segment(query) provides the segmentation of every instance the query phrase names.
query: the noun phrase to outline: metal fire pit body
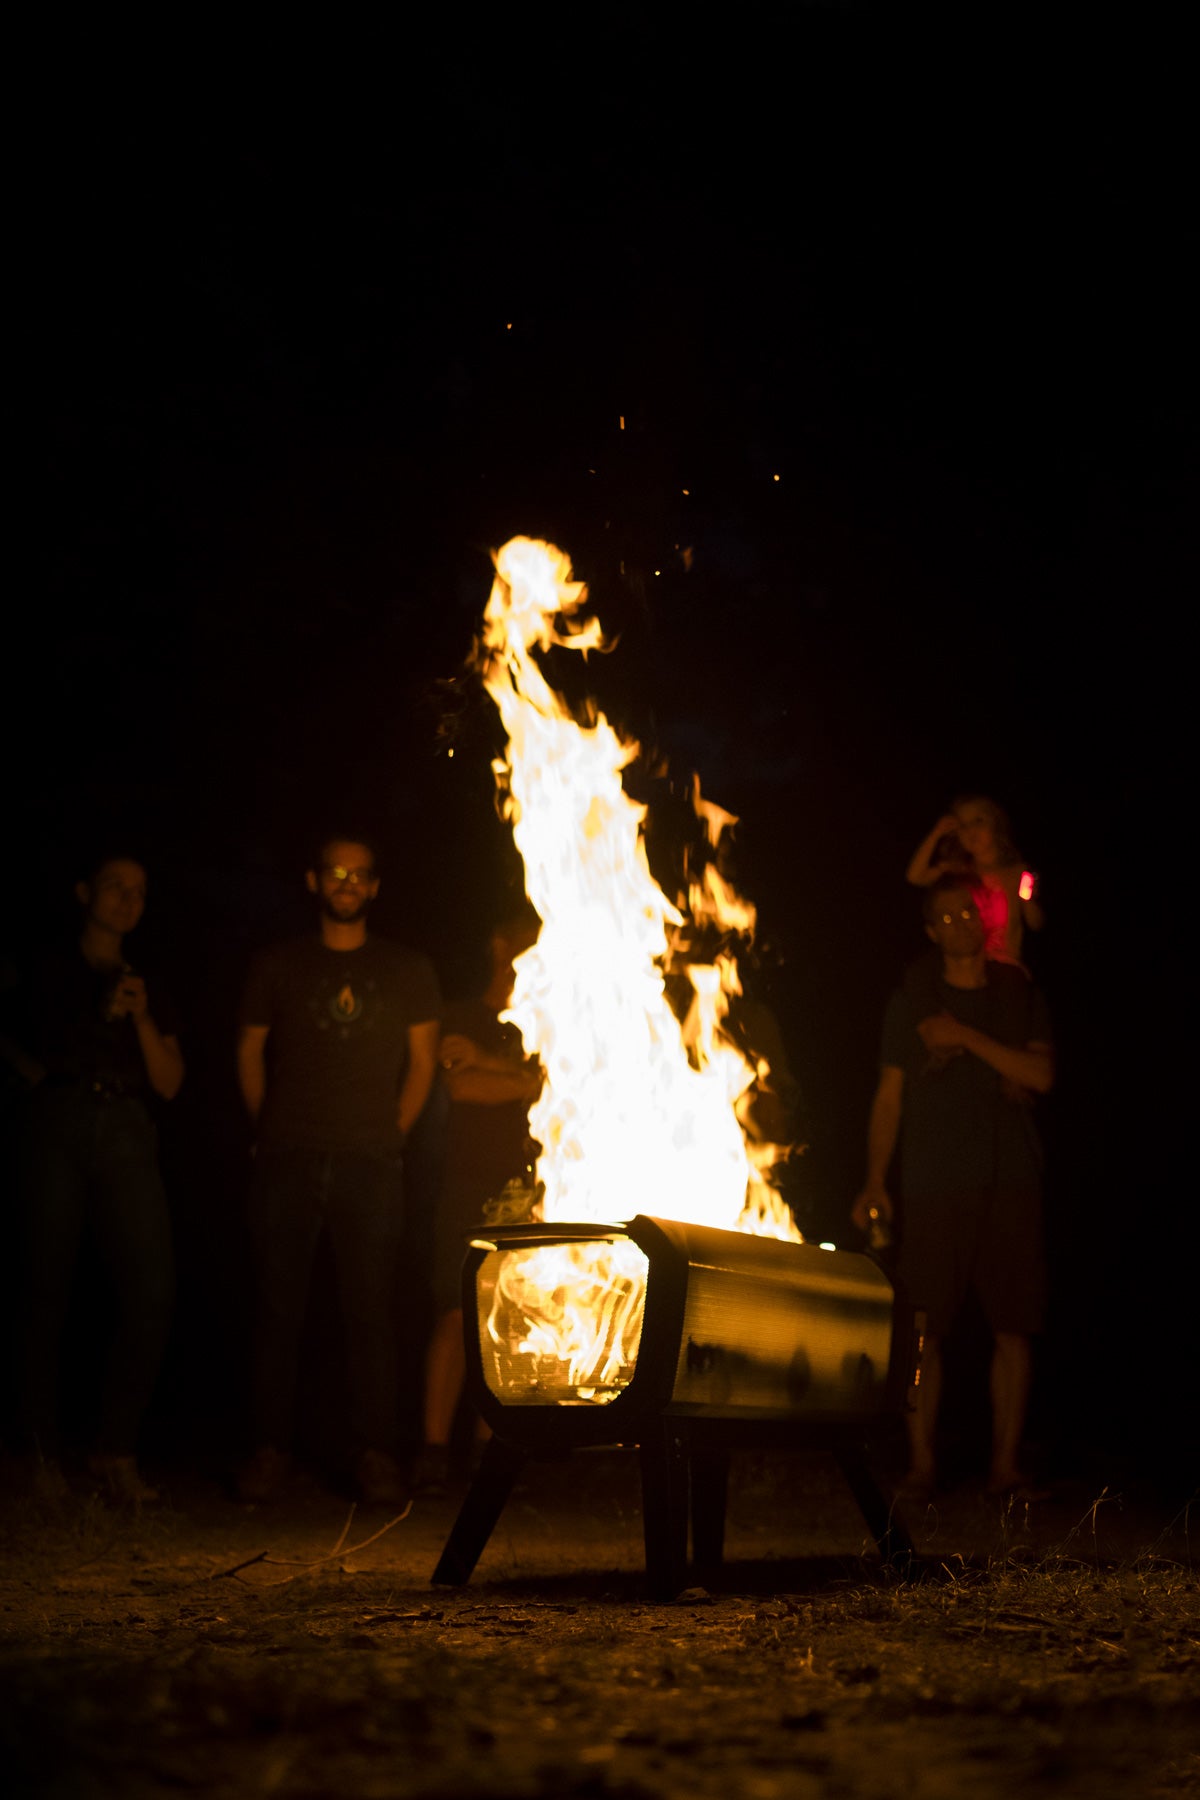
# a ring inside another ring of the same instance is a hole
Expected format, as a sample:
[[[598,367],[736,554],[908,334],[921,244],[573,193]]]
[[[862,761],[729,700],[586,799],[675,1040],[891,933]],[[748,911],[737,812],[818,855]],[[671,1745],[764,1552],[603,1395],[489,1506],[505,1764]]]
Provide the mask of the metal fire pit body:
[[[828,1447],[837,1457],[885,1557],[912,1552],[862,1459],[863,1428],[905,1404],[916,1376],[915,1322],[882,1268],[869,1256],[638,1215],[627,1224],[544,1224],[500,1226],[472,1241],[463,1269],[464,1337],[471,1394],[494,1435],[434,1574],[433,1581],[454,1584],[468,1580],[526,1458],[603,1445],[638,1445],[641,1455],[647,1574],[652,1595],[668,1599],[686,1585],[689,1499],[695,1562],[709,1567],[721,1560],[729,1453],[734,1447],[759,1445]],[[497,1329],[491,1324],[498,1285],[543,1248],[610,1244],[644,1268],[645,1298],[640,1335],[595,1386],[553,1354],[536,1355],[519,1346],[519,1320],[506,1335],[503,1302]]]

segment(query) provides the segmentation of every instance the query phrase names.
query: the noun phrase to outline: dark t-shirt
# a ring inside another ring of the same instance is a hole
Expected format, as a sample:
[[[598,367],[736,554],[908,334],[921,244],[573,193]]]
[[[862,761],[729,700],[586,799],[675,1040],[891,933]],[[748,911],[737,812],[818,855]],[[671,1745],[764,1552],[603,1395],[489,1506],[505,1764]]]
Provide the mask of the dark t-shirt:
[[[426,956],[373,936],[355,951],[329,950],[317,936],[306,936],[261,952],[252,965],[240,1009],[243,1026],[267,1026],[267,1091],[258,1134],[262,1145],[322,1149],[387,1149],[399,1146],[396,1105],[407,1067],[409,1027],[440,1019],[441,1003],[436,974]]]
[[[933,1009],[905,988],[892,996],[884,1021],[881,1062],[903,1070],[905,1078],[901,1135],[901,1187],[905,1198],[1030,1190],[1040,1184],[1041,1155],[1029,1097],[1014,1097],[1011,1085],[979,1058],[967,1052],[946,1056],[927,1051],[917,1031],[918,1021]],[[931,980],[936,1006],[1008,1047],[1051,1042],[1050,1018],[1042,995],[1020,968],[989,961],[985,988],[962,989],[949,986],[938,971]]]
[[[127,1016],[113,1020],[106,1016],[107,1004],[122,971],[93,969],[75,945],[46,953],[31,967],[16,1001],[22,1015],[18,1035],[56,1083],[82,1081],[146,1099],[151,1092],[134,1022]],[[156,976],[135,965],[126,965],[145,982],[150,1013],[162,1036],[178,1036],[179,1020],[169,996]]]

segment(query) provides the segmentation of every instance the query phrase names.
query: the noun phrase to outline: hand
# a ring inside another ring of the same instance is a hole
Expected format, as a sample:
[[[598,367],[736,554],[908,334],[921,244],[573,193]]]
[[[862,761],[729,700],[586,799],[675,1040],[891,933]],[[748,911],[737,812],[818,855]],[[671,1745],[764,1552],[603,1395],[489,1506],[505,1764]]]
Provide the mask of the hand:
[[[947,1011],[942,1011],[923,1020],[916,1027],[926,1049],[932,1052],[943,1051],[961,1051],[967,1047],[966,1040],[969,1028]]]
[[[442,1068],[447,1071],[455,1071],[477,1066],[480,1060],[480,1051],[475,1042],[463,1034],[448,1034],[442,1038],[439,1049],[439,1058]]]
[[[954,813],[948,812],[941,817],[935,829],[938,837],[949,835],[954,836],[957,840],[959,825],[959,821]]]
[[[148,1016],[148,1000],[144,980],[136,974],[128,973],[121,977],[114,992],[110,1007],[113,1018],[130,1017],[137,1022]]]
[[[890,1223],[894,1220],[894,1209],[890,1196],[882,1186],[869,1184],[854,1201],[851,1211],[851,1220],[860,1231],[866,1232],[873,1217],[877,1216]]]

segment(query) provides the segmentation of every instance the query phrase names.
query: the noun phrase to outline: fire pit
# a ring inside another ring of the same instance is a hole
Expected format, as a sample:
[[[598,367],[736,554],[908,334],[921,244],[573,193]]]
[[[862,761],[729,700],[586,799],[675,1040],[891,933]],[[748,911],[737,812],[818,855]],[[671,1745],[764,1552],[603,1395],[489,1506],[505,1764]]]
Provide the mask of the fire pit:
[[[835,1451],[885,1555],[907,1549],[862,1461],[861,1431],[901,1396],[915,1372],[912,1327],[885,1273],[870,1257],[804,1244],[784,1192],[783,1172],[798,1147],[774,1140],[784,1115],[760,1032],[738,1026],[735,1010],[747,1000],[738,961],[753,941],[755,909],[735,888],[723,849],[738,821],[689,783],[694,822],[671,899],[651,874],[643,806],[626,790],[625,773],[641,752],[590,700],[573,707],[547,678],[565,655],[611,649],[596,618],[581,615],[587,592],[560,549],[520,537],[502,547],[473,660],[506,732],[506,752],[493,763],[499,800],[525,867],[526,893],[542,923],[536,943],[515,961],[510,1019],[543,1082],[527,1118],[539,1150],[531,1191],[540,1223],[499,1228],[473,1242],[463,1270],[467,1378],[494,1436],[433,1577],[445,1583],[468,1580],[526,1457],[606,1444],[640,1447],[648,1582],[656,1596],[675,1594],[686,1581],[689,1499],[695,1560],[707,1566],[721,1559],[729,1452],[738,1444],[825,1443]]]
[[[873,1257],[643,1215],[615,1225],[549,1223],[500,1227],[473,1241],[462,1272],[468,1384],[494,1434],[432,1578],[449,1586],[468,1581],[526,1459],[600,1445],[634,1445],[640,1449],[647,1580],[652,1598],[670,1599],[687,1584],[689,1509],[694,1562],[706,1570],[721,1562],[729,1456],[734,1447],[787,1446],[827,1447],[836,1457],[885,1559],[911,1555],[911,1545],[865,1465],[863,1439],[870,1422],[903,1406],[915,1382],[920,1326]],[[556,1304],[547,1257],[562,1258],[562,1280],[573,1301],[593,1281],[592,1330],[584,1339],[542,1331],[543,1315]]]

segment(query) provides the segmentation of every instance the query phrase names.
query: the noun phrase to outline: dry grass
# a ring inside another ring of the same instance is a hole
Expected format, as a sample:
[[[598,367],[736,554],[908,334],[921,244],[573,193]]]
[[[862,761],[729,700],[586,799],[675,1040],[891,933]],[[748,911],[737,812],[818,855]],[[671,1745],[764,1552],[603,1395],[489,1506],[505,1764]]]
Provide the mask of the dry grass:
[[[557,1511],[545,1491],[530,1493],[541,1569],[511,1572],[509,1549],[464,1590],[430,1590],[427,1576],[447,1518],[416,1512],[359,1554],[344,1551],[371,1534],[364,1520],[338,1545],[346,1508],[318,1494],[281,1519],[219,1501],[137,1517],[84,1500],[55,1518],[13,1505],[0,1520],[6,1547],[0,1675],[5,1702],[0,1748],[13,1792],[135,1796],[183,1790],[229,1794],[729,1796],[1008,1796],[1019,1790],[1176,1797],[1200,1789],[1200,1603],[1186,1506],[1115,1557],[1105,1551],[1117,1499],[1101,1493],[1053,1543],[1038,1543],[1022,1516],[989,1518],[987,1547],[927,1555],[907,1578],[842,1554],[732,1563],[722,1586],[655,1607],[642,1600],[629,1496],[588,1474],[588,1494]]]

